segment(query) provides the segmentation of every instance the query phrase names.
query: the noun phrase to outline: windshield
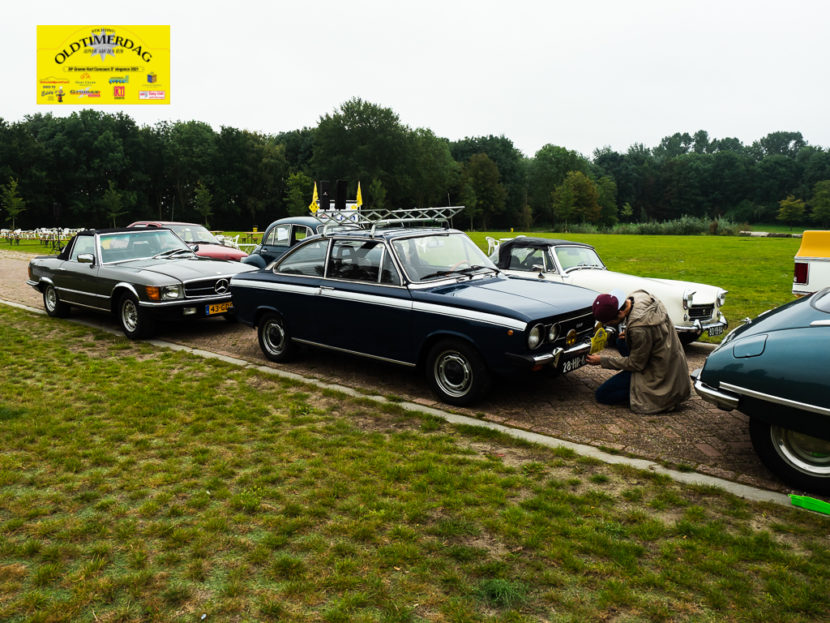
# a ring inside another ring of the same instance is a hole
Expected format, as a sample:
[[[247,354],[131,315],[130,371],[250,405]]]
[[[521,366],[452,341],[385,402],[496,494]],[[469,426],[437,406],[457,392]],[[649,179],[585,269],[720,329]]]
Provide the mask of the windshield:
[[[585,247],[569,246],[555,247],[555,254],[564,271],[582,268],[604,268],[604,265],[593,248]]]
[[[101,262],[107,263],[149,258],[161,255],[168,255],[192,253],[191,249],[178,237],[171,231],[164,229],[151,229],[99,235],[102,254]]]
[[[462,233],[440,233],[393,240],[393,247],[408,277],[413,281],[428,281],[456,274],[468,274],[472,272],[491,270],[496,271],[496,267],[483,251],[477,247],[467,235]]]
[[[211,232],[201,225],[191,224],[179,224],[175,225],[167,225],[167,227],[175,232],[181,239],[190,244],[206,243],[211,244],[221,244]]]

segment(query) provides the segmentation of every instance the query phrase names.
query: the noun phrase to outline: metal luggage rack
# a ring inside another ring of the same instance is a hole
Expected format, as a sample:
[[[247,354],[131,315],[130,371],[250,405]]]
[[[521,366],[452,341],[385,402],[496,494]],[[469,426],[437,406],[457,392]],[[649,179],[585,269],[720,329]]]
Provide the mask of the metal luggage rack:
[[[435,223],[442,223],[446,228],[450,224],[452,217],[464,210],[466,206],[448,206],[442,207],[387,209],[345,210],[319,210],[313,215],[325,224],[324,233],[326,233],[329,226],[357,225],[363,228],[371,228],[371,236],[379,228],[395,225],[401,225],[430,222]]]

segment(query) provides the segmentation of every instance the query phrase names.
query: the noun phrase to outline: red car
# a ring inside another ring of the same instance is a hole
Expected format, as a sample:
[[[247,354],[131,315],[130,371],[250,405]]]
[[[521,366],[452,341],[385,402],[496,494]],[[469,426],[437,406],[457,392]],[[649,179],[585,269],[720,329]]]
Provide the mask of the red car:
[[[232,246],[226,246],[202,225],[191,223],[163,221],[138,221],[127,226],[131,228],[140,228],[163,227],[171,230],[189,245],[198,245],[196,255],[217,259],[240,261],[248,254]]]

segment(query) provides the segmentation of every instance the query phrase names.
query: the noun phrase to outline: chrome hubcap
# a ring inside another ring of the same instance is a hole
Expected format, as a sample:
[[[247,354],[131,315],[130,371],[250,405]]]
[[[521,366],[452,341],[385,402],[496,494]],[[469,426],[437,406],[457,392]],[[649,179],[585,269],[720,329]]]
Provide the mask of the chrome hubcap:
[[[770,431],[773,444],[779,455],[791,465],[800,471],[809,475],[830,478],[830,441],[824,440],[801,433],[776,426],[771,426]]]
[[[443,392],[450,396],[459,397],[463,396],[469,392],[473,377],[472,370],[467,359],[457,352],[453,351],[442,353],[435,362],[434,375],[437,383]]]
[[[269,351],[274,354],[278,354],[283,351],[285,344],[285,333],[280,323],[275,321],[269,321],[264,330],[264,341]]]
[[[131,333],[135,331],[138,324],[138,312],[135,303],[131,300],[127,299],[122,305],[122,311],[121,315],[123,324],[127,330]]]

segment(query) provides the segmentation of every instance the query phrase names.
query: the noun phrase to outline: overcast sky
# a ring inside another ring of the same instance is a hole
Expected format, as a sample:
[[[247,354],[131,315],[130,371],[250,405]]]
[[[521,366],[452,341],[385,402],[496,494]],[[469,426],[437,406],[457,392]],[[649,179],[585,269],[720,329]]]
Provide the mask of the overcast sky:
[[[547,0],[406,1],[382,0],[323,1],[177,0],[106,3],[41,0],[4,2],[0,35],[3,69],[0,117],[13,122],[35,113],[66,115],[81,107],[36,105],[36,25],[118,25],[169,24],[171,28],[171,105],[98,106],[106,112],[124,111],[142,125],[162,120],[193,120],[267,133],[310,127],[354,96],[393,110],[407,127],[431,129],[436,135],[456,140],[469,136],[505,135],[528,157],[549,142],[589,155],[604,145],[623,152],[636,142],[651,147],[672,133],[707,130],[711,138],[736,137],[747,145],[773,131],[801,131],[809,145],[830,147],[830,36],[830,3],[823,0]]]

